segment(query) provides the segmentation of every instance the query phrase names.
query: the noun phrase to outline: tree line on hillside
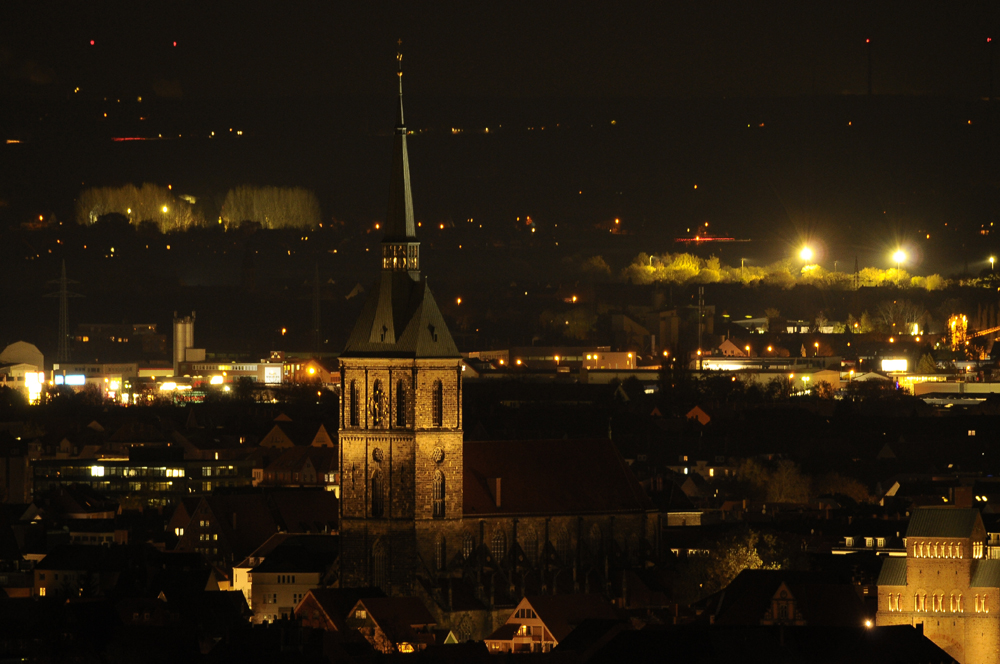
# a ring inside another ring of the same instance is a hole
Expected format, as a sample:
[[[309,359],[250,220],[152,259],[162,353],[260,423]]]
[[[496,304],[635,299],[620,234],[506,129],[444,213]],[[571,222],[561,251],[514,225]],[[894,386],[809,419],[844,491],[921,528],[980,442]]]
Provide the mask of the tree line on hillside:
[[[792,260],[782,260],[763,266],[751,265],[733,266],[723,265],[719,258],[713,256],[705,259],[686,253],[640,254],[619,275],[621,280],[636,284],[652,284],[656,283],[689,284],[730,283],[748,285],[762,284],[784,288],[791,288],[797,285],[809,285],[824,289],[845,290],[868,286],[893,286],[925,289],[929,291],[942,290],[952,283],[940,275],[919,276],[911,275],[905,270],[896,268],[882,269],[874,267],[863,268],[857,272],[829,271],[819,265],[805,265],[801,269],[794,266]],[[583,261],[581,268],[584,272],[611,275],[610,268],[601,256],[594,256]]]
[[[163,233],[176,232],[209,225],[193,196],[175,195],[171,188],[144,182],[140,187],[130,184],[118,187],[94,187],[84,190],[77,199],[76,221],[83,225],[92,225],[113,215],[122,217],[132,226],[151,225]],[[235,227],[247,222],[255,223],[266,229],[300,228],[304,229],[315,228],[322,220],[318,198],[312,191],[298,187],[269,187],[239,186],[227,192],[217,222],[226,228]]]

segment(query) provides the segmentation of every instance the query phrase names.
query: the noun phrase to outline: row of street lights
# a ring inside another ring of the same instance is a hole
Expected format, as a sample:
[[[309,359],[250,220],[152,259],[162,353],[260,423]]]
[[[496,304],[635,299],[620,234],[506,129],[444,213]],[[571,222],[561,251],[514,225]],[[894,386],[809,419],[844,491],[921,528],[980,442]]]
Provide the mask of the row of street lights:
[[[892,254],[892,259],[896,264],[897,272],[900,270],[901,264],[907,260],[907,255],[903,250],[899,249]],[[801,249],[799,256],[804,263],[807,263],[813,259],[814,253],[810,247],[806,246]],[[996,259],[995,255],[988,258],[991,266],[991,272],[994,270]]]

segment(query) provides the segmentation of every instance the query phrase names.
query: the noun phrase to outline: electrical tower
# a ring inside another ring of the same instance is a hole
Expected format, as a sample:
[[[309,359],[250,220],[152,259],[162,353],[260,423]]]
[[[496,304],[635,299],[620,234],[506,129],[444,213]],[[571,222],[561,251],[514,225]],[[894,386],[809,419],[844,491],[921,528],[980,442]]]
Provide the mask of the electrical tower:
[[[47,294],[43,297],[59,297],[59,333],[56,361],[61,362],[69,362],[69,349],[68,297],[84,297],[77,293],[69,292],[67,288],[68,284],[76,284],[80,282],[67,279],[65,260],[62,261],[61,274],[59,280],[51,280],[47,283],[60,285],[58,292]]]

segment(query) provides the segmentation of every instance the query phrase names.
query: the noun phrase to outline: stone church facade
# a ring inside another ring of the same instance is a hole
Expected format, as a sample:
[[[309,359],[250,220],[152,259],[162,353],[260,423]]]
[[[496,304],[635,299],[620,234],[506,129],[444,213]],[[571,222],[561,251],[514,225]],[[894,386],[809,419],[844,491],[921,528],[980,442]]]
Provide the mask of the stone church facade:
[[[376,586],[393,595],[422,595],[435,606],[439,624],[453,624],[464,638],[488,634],[504,616],[493,608],[514,603],[527,592],[607,592],[613,569],[648,552],[656,518],[648,499],[609,440],[553,441],[464,442],[462,416],[462,358],[420,270],[420,246],[415,234],[405,125],[400,86],[400,119],[394,135],[388,212],[381,252],[381,271],[340,357],[341,411],[339,441],[341,457],[340,586]]]
[[[917,508],[912,514],[905,538],[906,557],[889,557],[884,563],[878,581],[877,625],[920,625],[927,637],[962,664],[1000,664],[1000,560],[985,559],[986,533],[979,510],[972,508],[948,507]]]

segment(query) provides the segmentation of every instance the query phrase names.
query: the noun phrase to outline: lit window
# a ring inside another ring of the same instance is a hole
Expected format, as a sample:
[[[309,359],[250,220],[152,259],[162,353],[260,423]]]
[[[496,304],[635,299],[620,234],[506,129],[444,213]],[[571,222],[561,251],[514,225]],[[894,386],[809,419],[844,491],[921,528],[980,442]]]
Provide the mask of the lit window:
[[[367,611],[364,609],[358,609],[355,614],[355,618],[359,620],[363,620],[367,619]]]

